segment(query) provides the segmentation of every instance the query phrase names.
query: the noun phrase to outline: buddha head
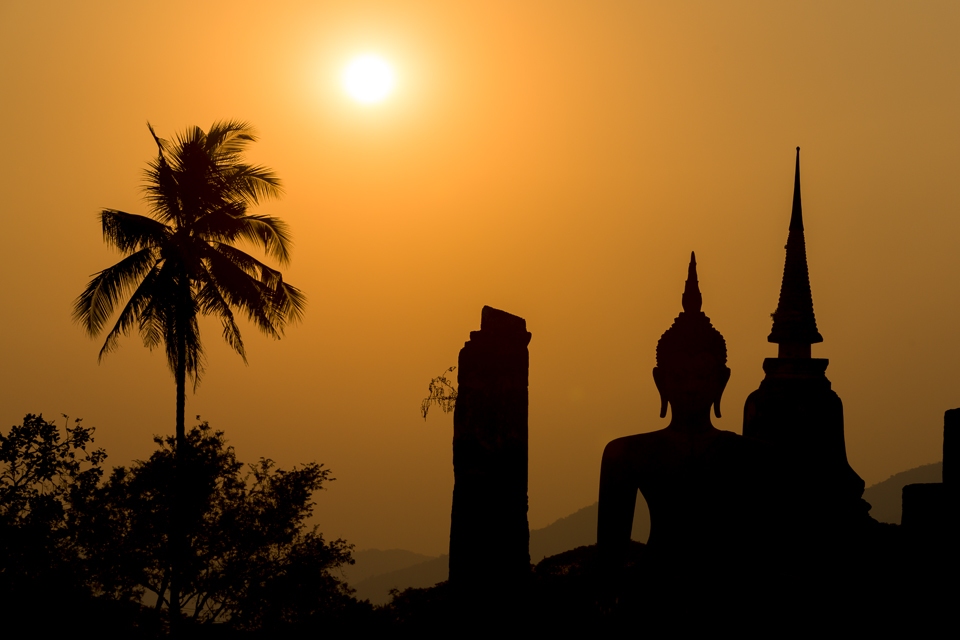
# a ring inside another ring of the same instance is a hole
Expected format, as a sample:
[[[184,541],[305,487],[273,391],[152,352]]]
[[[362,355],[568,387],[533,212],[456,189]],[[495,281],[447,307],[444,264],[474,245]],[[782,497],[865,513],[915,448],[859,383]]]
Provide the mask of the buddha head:
[[[692,252],[688,275],[682,299],[683,310],[659,340],[656,352],[656,366],[652,373],[661,398],[661,417],[665,417],[668,403],[673,407],[674,416],[678,411],[686,414],[708,412],[712,404],[716,417],[721,417],[720,405],[721,397],[730,376],[730,370],[726,365],[726,346],[724,338],[701,310],[702,300],[698,285],[695,256]]]

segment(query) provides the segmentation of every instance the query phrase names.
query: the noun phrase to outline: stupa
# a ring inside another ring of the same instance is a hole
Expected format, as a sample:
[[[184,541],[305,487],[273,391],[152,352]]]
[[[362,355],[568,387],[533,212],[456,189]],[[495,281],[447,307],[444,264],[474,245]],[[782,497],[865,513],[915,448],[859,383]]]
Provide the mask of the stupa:
[[[773,327],[767,341],[778,344],[778,357],[764,359],[763,369],[766,374],[758,389],[747,397],[744,412],[743,435],[774,444],[785,457],[798,490],[793,497],[797,511],[814,519],[821,527],[861,521],[869,507],[862,499],[864,482],[848,463],[845,446],[842,402],[825,375],[828,359],[811,357],[811,345],[824,341],[816,325],[806,254],[801,200],[799,147],[797,147],[794,193],[779,304],[773,316]]]

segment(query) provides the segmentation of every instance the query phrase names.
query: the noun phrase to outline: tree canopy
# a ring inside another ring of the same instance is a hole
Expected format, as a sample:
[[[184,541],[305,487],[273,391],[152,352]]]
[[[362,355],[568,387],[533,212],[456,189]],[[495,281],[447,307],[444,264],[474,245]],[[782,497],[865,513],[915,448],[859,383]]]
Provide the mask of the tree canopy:
[[[238,242],[252,242],[282,264],[289,263],[291,240],[286,224],[273,216],[248,213],[248,207],[281,194],[280,179],[269,169],[243,162],[243,154],[256,137],[247,122],[227,121],[213,123],[207,132],[193,126],[170,141],[159,138],[148,123],[159,153],[146,169],[144,190],[150,217],[112,209],[101,210],[100,220],[104,241],[125,255],[118,263],[95,274],[75,302],[73,316],[91,336],[100,336],[117,308],[122,307],[100,350],[100,358],[117,347],[119,338],[136,327],[145,346],[151,349],[163,346],[176,383],[176,464],[170,467],[173,488],[172,529],[169,536],[170,598],[175,620],[179,619],[184,563],[191,552],[185,532],[186,473],[178,469],[186,456],[185,415],[186,379],[190,376],[195,390],[204,368],[204,353],[200,333],[199,316],[214,316],[221,320],[224,340],[246,361],[246,352],[234,311],[242,313],[263,332],[279,339],[287,322],[301,318],[306,298],[299,289],[284,282],[282,274],[234,246]]]
[[[292,243],[287,225],[274,216],[248,213],[248,208],[266,199],[279,197],[282,192],[279,178],[267,168],[243,162],[243,154],[256,137],[249,124],[236,121],[215,122],[206,133],[198,127],[189,128],[171,141],[160,139],[150,126],[159,153],[146,169],[144,189],[150,217],[112,209],[101,210],[100,219],[104,241],[126,255],[120,262],[95,274],[74,304],[74,318],[94,337],[103,331],[116,308],[126,300],[100,351],[100,358],[117,347],[119,337],[137,327],[145,346],[152,349],[163,344],[171,370],[177,375],[181,367],[197,384],[203,371],[203,352],[197,320],[199,315],[212,315],[222,320],[224,340],[246,361],[246,352],[233,309],[239,310],[264,333],[280,338],[287,322],[301,318],[306,298],[298,289],[284,282],[282,274],[233,245],[242,241],[257,245],[282,265],[289,264]]]
[[[155,438],[157,448],[148,459],[115,468],[103,479],[104,450],[92,448],[94,430],[77,421],[64,430],[36,415],[29,414],[0,439],[0,604],[32,608],[49,606],[50,597],[61,597],[78,608],[108,606],[112,616],[128,619],[129,625],[160,630],[170,614],[170,570],[168,537],[172,535],[173,487],[171,468],[175,463],[175,437]],[[312,626],[371,611],[369,604],[358,603],[342,579],[341,567],[352,564],[351,545],[341,539],[326,541],[316,526],[307,525],[315,506],[312,496],[334,478],[322,464],[307,463],[285,471],[264,457],[252,465],[240,462],[221,432],[202,422],[187,432],[188,455],[181,465],[191,488],[184,506],[184,532],[190,542],[190,552],[183,566],[182,612],[197,626],[220,623],[220,628],[258,630]]]

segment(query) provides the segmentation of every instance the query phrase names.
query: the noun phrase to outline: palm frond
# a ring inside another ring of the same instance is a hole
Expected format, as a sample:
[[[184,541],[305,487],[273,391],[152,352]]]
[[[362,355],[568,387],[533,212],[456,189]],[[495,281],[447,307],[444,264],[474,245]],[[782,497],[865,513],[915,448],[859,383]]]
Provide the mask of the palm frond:
[[[199,386],[204,372],[205,354],[202,344],[199,338],[200,333],[197,318],[193,317],[187,325],[186,336],[192,340],[187,344],[182,357],[184,358],[186,374],[193,379],[194,391]],[[168,330],[164,343],[168,364],[172,371],[176,371],[176,365],[180,356],[177,346],[177,336],[175,331]],[[177,324],[172,322],[170,326]]]
[[[153,287],[153,294],[147,304],[139,312],[139,332],[144,345],[151,350],[163,344],[167,337],[169,327],[175,320],[175,302],[177,295],[177,266],[174,261],[167,260],[162,265],[154,278]]]
[[[245,364],[248,364],[245,348],[242,339],[239,328],[237,325],[231,312],[222,316],[223,336],[224,340],[239,354]]]
[[[181,204],[178,194],[179,188],[175,176],[169,166],[162,165],[157,161],[151,161],[144,173],[144,184],[143,188],[144,196],[150,210],[157,219],[165,223],[179,226],[183,216]]]
[[[278,339],[282,334],[281,323],[275,312],[272,300],[273,292],[226,260],[212,260],[210,274],[228,303],[243,313],[261,332]]]
[[[144,173],[144,187],[145,197],[151,209],[160,220],[168,222],[178,222],[181,217],[181,207],[178,196],[178,187],[176,177],[167,160],[166,154],[170,152],[171,146],[169,141],[159,138],[149,122],[147,126],[158,147],[158,157],[148,164],[148,168]]]
[[[235,158],[241,155],[249,144],[257,140],[256,132],[248,122],[235,120],[215,121],[208,130],[206,141],[207,149],[211,156],[222,158]]]
[[[142,330],[144,311],[150,304],[156,294],[156,282],[161,269],[155,264],[148,274],[142,280],[121,312],[114,326],[108,334],[98,356],[98,361],[102,361],[106,354],[116,349],[118,345],[119,337],[127,334],[134,323],[139,323]]]
[[[262,247],[267,254],[273,256],[282,264],[288,264],[290,260],[290,250],[292,243],[287,226],[284,222],[270,216],[246,216],[219,226],[221,232],[220,237],[210,239],[217,241],[211,243],[216,249],[228,254],[239,264],[245,264],[253,258],[228,243],[238,240],[246,240]],[[261,262],[255,261],[259,268],[267,268]]]
[[[249,276],[258,279],[265,292],[269,292],[272,304],[272,310],[276,317],[273,322],[282,334],[282,326],[287,322],[296,322],[301,319],[306,306],[306,297],[299,289],[291,285],[284,283],[282,274],[277,270],[273,269],[238,249],[222,243],[215,243],[213,247],[217,253],[226,258]],[[205,253],[205,258],[210,259],[213,255]]]
[[[278,197],[283,193],[279,177],[271,170],[263,166],[251,165],[242,162],[242,156],[249,144],[258,140],[254,130],[247,122],[232,120],[212,123],[205,141],[207,151],[214,160],[217,175],[222,182],[220,187],[232,197],[246,202],[257,203],[263,199]]]
[[[170,370],[176,374],[177,362],[183,361],[187,375],[193,378],[195,389],[199,383],[204,369],[204,351],[200,335],[196,301],[192,296],[184,300],[180,290],[180,283],[173,279],[160,278],[165,281],[166,287],[173,292],[162,299],[156,297],[145,310],[144,316],[149,319],[149,327],[142,327],[141,332],[146,345],[147,339],[143,332],[143,328],[147,328],[156,333],[162,333],[162,340],[151,339],[151,345],[156,346],[162,341]]]
[[[203,254],[204,259],[209,259],[213,257],[212,253],[216,253],[225,258],[241,269],[249,276],[257,280],[261,280],[261,275],[264,270],[268,270],[270,268],[260,261],[243,251],[223,242],[212,242],[204,250]]]
[[[200,152],[205,152],[208,135],[198,126],[192,126],[175,136],[174,142],[171,154],[175,169],[182,170],[184,169],[183,161],[189,154],[191,147]]]
[[[169,236],[171,232],[169,228],[161,222],[151,218],[114,209],[103,209],[100,214],[103,235],[105,242],[126,253],[137,251],[146,247],[160,247]]]
[[[200,337],[198,318],[195,313],[191,318],[187,326],[186,355],[186,372],[193,380],[193,387],[195,392],[201,380],[202,375],[204,371],[205,358],[205,354]]]
[[[126,257],[116,264],[101,271],[95,275],[75,302],[73,314],[74,320],[80,323],[92,337],[99,334],[117,304],[153,267],[159,258],[158,251],[152,247],[146,247]]]
[[[158,147],[158,153],[162,158],[164,153],[169,147],[169,143],[165,140],[160,138],[156,133],[151,123],[147,121],[148,130],[149,130]]]
[[[250,203],[256,204],[263,200],[271,198],[279,198],[283,192],[280,179],[272,170],[261,166],[241,164],[233,164],[229,171],[224,173],[224,185],[227,191],[234,197]]]
[[[220,317],[223,325],[223,338],[241,357],[246,365],[248,361],[240,331],[229,304],[224,299],[214,281],[208,277],[198,291],[197,298],[200,313],[207,315],[214,315]]]
[[[154,296],[141,311],[138,318],[139,332],[144,345],[151,350],[163,344],[166,337],[167,315],[164,308],[160,304],[159,296]]]
[[[306,308],[306,295],[299,289],[281,281],[275,290],[274,297],[274,304],[278,313],[283,319],[281,324],[294,323],[301,321]]]
[[[206,257],[208,267],[208,273],[228,304],[244,312],[249,320],[253,322],[263,332],[276,338],[281,337],[282,318],[277,317],[274,301],[274,292],[219,251],[210,251]]]
[[[261,246],[266,253],[274,258],[282,265],[289,264],[291,257],[292,239],[288,225],[284,221],[272,216],[256,214],[244,216],[237,231],[236,238],[247,240]]]
[[[195,221],[191,227],[193,235],[206,241],[232,242],[236,237],[237,229],[242,225],[241,221],[246,215],[246,203],[235,201],[223,203],[216,207],[211,208]]]

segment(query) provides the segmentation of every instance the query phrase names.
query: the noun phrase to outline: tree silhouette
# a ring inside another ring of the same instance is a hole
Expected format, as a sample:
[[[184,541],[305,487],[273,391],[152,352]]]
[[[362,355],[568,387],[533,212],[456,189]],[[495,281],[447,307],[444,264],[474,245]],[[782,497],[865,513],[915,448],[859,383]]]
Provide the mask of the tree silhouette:
[[[80,582],[80,557],[70,533],[66,516],[71,503],[94,491],[102,475],[101,465],[106,456],[102,449],[92,449],[94,429],[84,427],[78,418],[71,427],[68,419],[64,433],[41,415],[27,414],[21,425],[12,426],[7,434],[0,432],[0,602],[14,596],[19,604],[23,599],[17,594],[36,594],[54,582],[62,586]]]
[[[181,568],[181,636],[200,637],[199,626],[293,637],[297,630],[328,630],[374,621],[371,603],[357,601],[343,579],[342,567],[353,564],[350,544],[341,539],[326,540],[316,525],[310,525],[316,493],[334,479],[327,468],[314,462],[283,470],[264,457],[252,465],[240,462],[220,431],[213,431],[205,421],[187,431],[187,455],[178,460],[175,436],[153,438],[157,447],[148,459],[116,467],[104,478],[105,450],[94,447],[93,430],[78,420],[60,427],[39,415],[27,414],[22,423],[0,433],[0,615],[10,620],[25,620],[43,638],[75,632],[77,619],[91,620],[99,634],[108,637],[157,637],[165,626],[170,604],[171,570],[168,541],[173,523],[174,466],[190,485],[185,504],[180,506],[182,532],[191,540],[190,555]],[[52,596],[57,614],[50,616]]]
[[[432,379],[428,386],[428,396],[422,400],[420,409],[422,417],[426,420],[431,405],[435,404],[445,413],[449,413],[453,411],[456,405],[457,389],[454,385],[456,381],[446,377],[447,373],[451,373],[456,370],[456,366],[452,366],[439,376]]]
[[[227,445],[222,431],[213,431],[204,421],[186,433],[189,455],[176,462],[177,445],[174,438],[153,438],[158,447],[147,460],[114,469],[107,480],[81,504],[74,504],[77,537],[91,568],[89,581],[96,592],[108,597],[152,604],[158,612],[167,604],[171,577],[164,544],[171,522],[171,469],[175,464],[188,479],[191,487],[183,512],[184,531],[192,542],[190,559],[182,568],[182,605],[185,617],[197,624],[227,622],[231,628],[251,631],[333,617],[356,604],[337,570],[352,563],[351,546],[341,539],[326,541],[316,525],[307,525],[314,508],[313,495],[333,479],[323,464],[307,463],[284,471],[265,458],[248,465],[237,460],[233,448]]]
[[[284,282],[281,274],[233,245],[240,240],[254,243],[284,266],[289,262],[291,241],[286,224],[273,216],[248,214],[247,207],[281,194],[280,180],[270,169],[242,162],[246,147],[257,139],[247,122],[215,122],[206,133],[198,127],[189,128],[171,141],[159,138],[148,123],[159,152],[146,171],[144,189],[150,217],[111,209],[101,210],[100,219],[105,242],[126,254],[118,263],[94,275],[75,303],[73,316],[92,337],[101,334],[115,310],[126,300],[100,351],[100,359],[118,346],[118,339],[136,327],[145,345],[152,350],[162,344],[176,381],[176,458],[181,460],[187,446],[184,422],[186,378],[191,376],[195,390],[203,371],[203,352],[198,321],[201,314],[220,318],[225,341],[246,361],[246,353],[234,312],[242,312],[263,332],[279,339],[287,322],[300,319],[306,300],[299,290]],[[175,479],[174,524],[171,545],[171,610],[178,619],[180,586],[179,569],[187,551],[176,505],[183,503],[184,484]]]

